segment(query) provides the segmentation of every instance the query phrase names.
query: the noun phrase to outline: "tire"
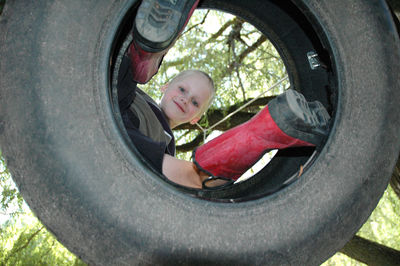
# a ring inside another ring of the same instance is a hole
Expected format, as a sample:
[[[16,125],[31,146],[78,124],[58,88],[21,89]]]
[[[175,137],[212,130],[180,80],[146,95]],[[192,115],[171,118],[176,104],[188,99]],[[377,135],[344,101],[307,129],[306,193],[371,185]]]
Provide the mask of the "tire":
[[[69,249],[90,264],[103,265],[161,264],[304,265],[317,265],[329,258],[347,242],[367,219],[387,185],[399,151],[400,109],[400,63],[399,41],[387,5],[382,1],[313,0],[307,1],[295,0],[291,5],[312,26],[303,28],[313,45],[326,52],[325,60],[329,61],[327,77],[321,78],[330,84],[328,90],[312,89],[309,97],[323,97],[332,107],[334,116],[331,133],[323,148],[308,159],[309,166],[296,181],[270,196],[248,196],[245,201],[232,203],[203,199],[200,191],[182,192],[152,171],[126,139],[120,127],[110,90],[110,65],[118,48],[118,39],[137,5],[136,1],[44,1],[8,1],[0,18],[0,87],[0,144],[9,168],[26,202],[51,232]],[[204,1],[203,5],[215,6],[227,11],[241,12],[241,16],[267,20],[262,13],[275,1]]]

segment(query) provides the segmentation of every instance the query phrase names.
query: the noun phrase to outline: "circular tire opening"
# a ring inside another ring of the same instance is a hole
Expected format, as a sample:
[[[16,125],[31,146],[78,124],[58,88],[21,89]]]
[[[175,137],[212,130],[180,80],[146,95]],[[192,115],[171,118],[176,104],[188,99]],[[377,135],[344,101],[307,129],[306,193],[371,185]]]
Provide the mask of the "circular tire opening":
[[[263,11],[268,10],[266,14],[259,11],[257,5],[236,2],[212,1],[203,1],[193,16],[178,40],[165,57],[157,75],[146,84],[138,86],[154,98],[161,98],[161,93],[158,88],[179,72],[186,69],[200,69],[210,74],[216,83],[217,95],[213,105],[197,125],[183,124],[173,131],[177,140],[178,159],[190,160],[190,151],[211,138],[206,139],[209,135],[213,136],[248,120],[271,100],[289,87],[297,90],[304,94],[308,101],[320,100],[332,115],[337,103],[337,90],[329,54],[321,40],[324,36],[319,36],[306,17],[293,4],[274,1],[263,3]],[[160,174],[156,174],[179,190],[204,199],[226,202],[237,202],[260,198],[276,192],[294,182],[312,165],[322,147],[314,148],[303,147],[272,151],[267,154],[234,185],[222,186],[199,190],[182,187],[169,181]],[[118,103],[116,90],[116,70],[118,70],[118,55],[122,56],[132,40],[130,31],[137,6],[133,7],[122,22],[120,33],[117,38],[110,73],[114,71],[112,92],[114,108]],[[203,65],[207,60],[213,64],[204,69]],[[264,85],[259,89],[254,91],[255,83]],[[250,101],[254,102],[245,108],[239,109]],[[133,146],[125,132],[125,140]],[[228,120],[223,120],[226,115],[231,116]],[[119,128],[124,131],[122,123]],[[190,133],[191,129],[197,133]],[[139,154],[143,161],[147,161]],[[216,28],[215,23],[221,26]]]

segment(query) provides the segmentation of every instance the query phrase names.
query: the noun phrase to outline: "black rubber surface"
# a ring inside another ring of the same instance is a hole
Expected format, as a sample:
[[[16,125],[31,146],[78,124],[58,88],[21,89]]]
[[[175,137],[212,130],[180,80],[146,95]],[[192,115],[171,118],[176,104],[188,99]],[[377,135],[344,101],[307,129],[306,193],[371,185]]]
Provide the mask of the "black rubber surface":
[[[326,110],[321,103],[317,101],[310,103],[305,99],[303,95],[292,89],[288,89],[285,93],[279,95],[272,101],[268,103],[269,112],[274,121],[283,132],[292,137],[306,141],[319,147],[329,133],[330,117]]]
[[[144,0],[140,4],[133,28],[133,35],[136,36],[136,40],[144,50],[151,52],[159,52],[168,48],[181,31],[188,19],[188,15],[196,2],[196,0],[186,0],[166,1],[160,0],[156,1],[152,0]]]
[[[334,124],[326,144],[298,181],[270,196],[234,203],[208,201],[180,192],[150,171],[131,149],[119,130],[110,101],[109,82],[109,62],[122,19],[133,11],[136,1],[8,1],[0,18],[0,145],[14,179],[28,204],[41,220],[66,247],[92,265],[130,265],[179,264],[202,265],[210,264],[231,265],[318,265],[332,255],[346,243],[369,216],[386,187],[399,151],[400,109],[400,68],[399,41],[387,8],[382,1],[315,0],[294,2],[314,27],[330,60],[332,95],[334,110]],[[243,18],[252,14],[257,22],[270,7],[268,1],[204,1],[203,5],[211,4],[229,11],[242,10]],[[316,95],[322,89],[312,86],[312,77],[297,76],[293,81],[303,79],[311,81],[308,99]],[[266,171],[285,170],[290,160],[283,165],[278,162],[285,157],[284,153]]]

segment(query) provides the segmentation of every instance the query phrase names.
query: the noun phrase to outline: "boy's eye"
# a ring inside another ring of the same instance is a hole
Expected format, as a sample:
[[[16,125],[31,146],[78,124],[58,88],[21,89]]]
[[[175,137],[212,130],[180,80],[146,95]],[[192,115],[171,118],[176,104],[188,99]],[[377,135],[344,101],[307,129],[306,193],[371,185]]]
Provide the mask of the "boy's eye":
[[[196,100],[192,100],[192,104],[197,107],[199,106],[199,104]]]
[[[182,92],[186,91],[185,90],[184,88],[180,87],[179,86],[179,90]]]

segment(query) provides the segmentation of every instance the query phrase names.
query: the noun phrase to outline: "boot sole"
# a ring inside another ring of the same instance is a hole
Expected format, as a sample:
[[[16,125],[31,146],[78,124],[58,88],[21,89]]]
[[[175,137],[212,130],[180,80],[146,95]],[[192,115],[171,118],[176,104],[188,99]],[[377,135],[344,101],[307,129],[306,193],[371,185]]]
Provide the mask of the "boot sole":
[[[158,52],[166,49],[171,45],[178,35],[189,18],[188,17],[195,7],[198,0],[192,0],[188,1],[182,0],[171,1],[163,0],[143,0],[136,15],[133,29],[135,38],[137,42],[141,47],[143,49],[149,52]]]
[[[324,106],[319,101],[311,102],[307,102],[303,95],[294,90],[290,89],[285,92],[285,93],[278,96],[272,101],[269,104],[269,110],[272,117],[280,129],[285,133],[290,136],[313,144],[317,146],[321,144],[321,143],[329,133],[329,125],[330,117]]]

